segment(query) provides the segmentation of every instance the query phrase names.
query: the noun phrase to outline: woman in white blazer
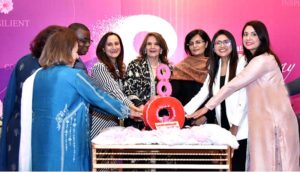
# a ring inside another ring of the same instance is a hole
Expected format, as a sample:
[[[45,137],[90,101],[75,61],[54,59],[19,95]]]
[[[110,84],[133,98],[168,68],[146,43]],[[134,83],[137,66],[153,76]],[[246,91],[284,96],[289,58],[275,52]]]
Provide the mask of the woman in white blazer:
[[[238,57],[235,39],[231,33],[225,30],[220,30],[214,35],[210,49],[209,70],[209,74],[206,79],[203,86],[196,96],[187,104],[185,105],[184,109],[187,115],[194,113],[204,102],[208,97],[217,94],[220,88],[236,76],[246,65],[246,61],[244,57]],[[247,109],[247,104],[246,89],[240,89],[240,90],[231,95],[218,106],[216,108],[216,118],[219,125],[224,128],[230,131],[234,135],[235,135],[240,144],[239,148],[235,150],[232,162],[232,171],[245,171],[246,158],[247,144],[248,130]]]

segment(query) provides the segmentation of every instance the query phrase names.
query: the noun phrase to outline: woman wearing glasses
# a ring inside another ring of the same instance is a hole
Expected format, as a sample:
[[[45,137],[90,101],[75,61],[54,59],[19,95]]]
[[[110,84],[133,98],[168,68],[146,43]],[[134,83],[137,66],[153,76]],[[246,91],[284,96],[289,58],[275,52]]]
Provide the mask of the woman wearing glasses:
[[[198,93],[184,108],[185,112],[189,115],[195,112],[199,106],[203,104],[206,99],[210,96],[217,94],[219,90],[231,80],[243,69],[246,64],[244,57],[238,57],[237,49],[235,40],[232,34],[225,30],[219,30],[214,36],[212,40],[212,44],[210,48],[209,70],[208,72],[209,74],[206,79],[201,89]],[[232,162],[232,171],[245,171],[246,154],[247,146],[248,129],[247,116],[247,110],[246,91],[245,89],[241,89],[223,101],[220,105],[216,107],[216,118],[218,123],[221,127],[226,129],[230,131],[234,135],[235,135],[240,145],[238,149],[234,151],[234,154]]]
[[[209,54],[209,49],[211,41],[207,33],[203,30],[199,29],[195,29],[188,33],[185,38],[184,47],[185,51],[188,56],[182,61],[175,66],[174,67],[171,79],[172,89],[172,96],[176,98],[181,102],[183,106],[187,104],[200,90],[204,82],[207,75],[208,58]],[[192,125],[195,121],[189,120],[185,120],[185,125]]]
[[[210,109],[214,108],[230,95],[241,88],[246,87],[247,91],[249,119],[249,137],[250,171],[299,171],[299,137],[297,120],[294,112],[291,106],[287,91],[284,82],[281,70],[281,65],[279,60],[275,53],[271,50],[268,32],[266,27],[261,21],[251,21],[246,23],[243,29],[243,48],[246,58],[249,63],[242,72],[233,79],[219,91],[219,93],[209,100],[205,107],[189,117],[196,118],[204,114]]]

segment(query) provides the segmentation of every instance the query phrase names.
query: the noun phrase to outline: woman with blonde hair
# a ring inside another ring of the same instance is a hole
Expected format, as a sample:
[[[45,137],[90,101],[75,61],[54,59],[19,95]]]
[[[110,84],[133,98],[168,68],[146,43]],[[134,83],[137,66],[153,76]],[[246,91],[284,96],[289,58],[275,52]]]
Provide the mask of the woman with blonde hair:
[[[36,72],[33,79],[32,88],[26,87],[28,92],[32,91],[32,141],[31,145],[32,149],[32,171],[87,171],[91,170],[91,145],[89,133],[90,128],[89,123],[90,121],[88,111],[90,103],[109,114],[115,115],[121,119],[127,118],[130,114],[128,107],[105,92],[94,86],[87,75],[83,70],[73,68],[75,61],[78,57],[78,44],[77,39],[73,31],[66,29],[65,30],[54,34],[47,41],[41,56],[39,62],[43,68]]]

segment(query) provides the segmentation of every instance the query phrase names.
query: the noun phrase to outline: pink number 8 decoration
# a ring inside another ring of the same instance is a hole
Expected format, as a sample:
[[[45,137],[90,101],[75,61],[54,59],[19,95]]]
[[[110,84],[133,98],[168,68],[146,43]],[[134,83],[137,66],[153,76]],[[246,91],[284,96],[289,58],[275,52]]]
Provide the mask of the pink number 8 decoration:
[[[157,91],[158,95],[163,96],[170,96],[172,92],[172,88],[170,82],[164,81],[159,81],[157,85]]]
[[[168,97],[170,96],[172,92],[172,88],[170,82],[167,80],[171,77],[171,72],[168,66],[164,64],[160,64],[157,69],[156,71],[156,75],[159,80],[159,81],[156,88],[157,92],[158,95],[163,97],[157,97],[148,101],[145,106],[144,109],[143,113],[144,121],[145,125],[150,127],[152,129],[156,129],[155,123],[159,123],[178,121],[180,128],[182,128],[184,124],[185,117],[184,116],[184,110],[182,104],[177,99],[173,97]],[[159,112],[164,109],[167,110],[167,116],[160,117]]]
[[[160,64],[157,69],[156,71],[156,75],[159,80],[159,81],[156,88],[157,90],[157,94],[161,96],[170,96],[172,92],[172,88],[171,85],[168,80],[170,78],[171,74],[170,68],[165,64]]]
[[[170,78],[171,74],[170,68],[165,64],[160,64],[157,69],[156,71],[156,75],[158,79],[158,80],[162,81],[167,80]]]

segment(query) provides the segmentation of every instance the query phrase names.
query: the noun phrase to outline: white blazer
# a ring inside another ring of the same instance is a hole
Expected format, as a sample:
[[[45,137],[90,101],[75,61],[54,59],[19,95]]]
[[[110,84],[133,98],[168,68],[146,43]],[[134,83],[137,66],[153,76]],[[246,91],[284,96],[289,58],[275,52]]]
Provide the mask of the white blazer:
[[[242,88],[234,93],[225,100],[226,106],[226,112],[227,116],[230,126],[235,125],[239,127],[238,131],[236,136],[237,140],[240,140],[248,138],[248,125],[247,102],[247,96],[246,89]],[[187,115],[189,115],[196,111],[203,103],[207,98],[209,94],[209,83],[210,77],[208,75],[200,91],[184,106],[184,110]],[[213,96],[220,90],[220,79],[222,62],[220,59],[219,63],[219,67],[213,86]],[[244,56],[239,57],[236,73],[237,74],[242,71],[247,63]],[[218,124],[221,124],[221,105],[218,105],[215,109],[216,113],[216,117]],[[228,83],[229,71],[229,62],[226,73],[225,85]]]

